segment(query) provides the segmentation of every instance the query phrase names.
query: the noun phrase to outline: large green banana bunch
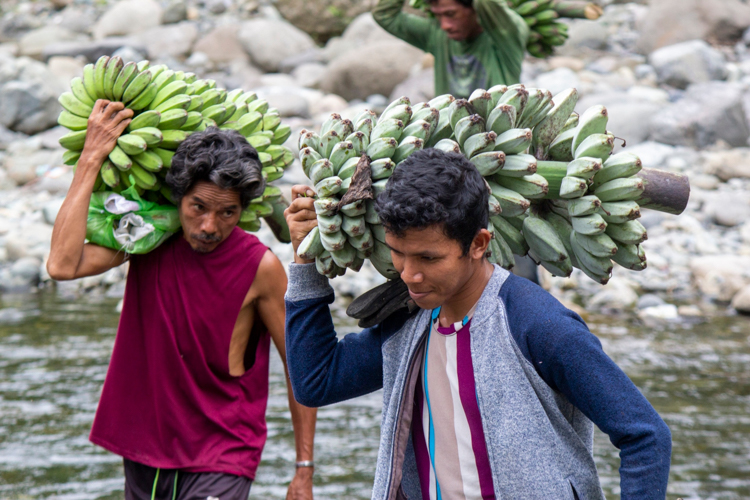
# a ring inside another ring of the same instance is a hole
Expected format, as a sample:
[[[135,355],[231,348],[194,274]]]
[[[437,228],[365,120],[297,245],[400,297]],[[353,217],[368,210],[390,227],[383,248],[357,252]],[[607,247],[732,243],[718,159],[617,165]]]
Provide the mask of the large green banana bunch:
[[[555,46],[563,45],[568,37],[568,25],[557,20],[564,18],[576,18],[596,20],[603,14],[603,10],[597,5],[586,1],[546,0],[507,0],[508,5],[521,15],[530,29],[530,34],[527,44],[527,50],[533,57],[544,58],[553,54]],[[423,0],[410,0],[410,6],[430,13],[428,3]]]
[[[491,261],[511,269],[515,255],[528,255],[556,276],[569,276],[575,266],[599,283],[605,284],[610,278],[614,262],[631,270],[643,270],[647,259],[639,244],[647,238],[646,229],[636,220],[640,215],[639,200],[644,191],[644,182],[636,176],[642,167],[640,159],[631,153],[613,154],[614,136],[606,132],[607,110],[598,105],[579,115],[574,112],[579,93],[571,88],[553,97],[549,91],[517,85],[476,90],[467,100],[446,95],[412,106],[405,97],[392,102],[379,117],[367,110],[351,122],[334,113],[323,125],[319,134],[303,130],[299,142],[301,163],[318,196],[314,204],[319,224],[299,246],[299,256],[315,260],[319,271],[330,278],[344,274],[346,268],[359,269],[366,258],[387,278],[397,277],[385,240],[385,232],[370,200],[346,200],[345,206],[340,203],[352,184],[352,178],[364,154],[369,162],[373,195],[381,193],[394,169],[413,152],[428,146],[465,155],[486,179],[490,193],[489,202],[490,222],[488,228],[493,235],[488,256]]]
[[[142,195],[153,201],[173,203],[171,194],[163,182],[176,149],[192,132],[204,130],[210,126],[239,131],[258,152],[263,166],[262,173],[267,182],[278,179],[294,159],[293,153],[282,145],[291,134],[290,126],[282,124],[278,112],[255,94],[238,89],[230,92],[216,87],[216,81],[196,79],[196,74],[170,70],[166,65],[151,66],[149,61],[123,63],[120,57],[102,56],[96,63],[84,66],[83,77],[72,78],[70,91],[61,95],[59,101],[64,109],[57,120],[59,124],[72,130],[58,141],[65,149],[64,160],[67,165],[76,165],[84,146],[88,118],[97,99],[120,101],[135,112],[133,119],[102,166],[95,190],[108,190],[119,192],[132,186]],[[245,231],[259,230],[261,217],[266,217],[285,227],[282,213],[286,206],[277,187],[268,186],[262,196],[254,201],[242,214],[240,225]]]

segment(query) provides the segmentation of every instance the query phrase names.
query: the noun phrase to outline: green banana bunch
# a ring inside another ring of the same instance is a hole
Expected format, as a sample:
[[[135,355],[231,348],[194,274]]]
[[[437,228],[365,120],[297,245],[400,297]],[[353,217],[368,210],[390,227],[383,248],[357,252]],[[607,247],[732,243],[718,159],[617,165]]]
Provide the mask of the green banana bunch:
[[[644,270],[646,260],[640,243],[648,237],[645,229],[636,219],[641,216],[639,203],[646,187],[645,181],[636,176],[643,167],[639,158],[629,152],[612,155],[614,136],[606,131],[607,109],[597,105],[580,115],[574,112],[579,94],[572,88],[553,97],[549,91],[516,84],[475,90],[468,99],[456,99],[448,95],[414,105],[405,97],[390,103],[379,116],[367,110],[350,121],[334,113],[323,124],[319,132],[302,131],[298,142],[302,169],[315,187],[318,227],[306,237],[300,250],[307,259],[315,258],[318,271],[332,279],[349,269],[358,270],[366,259],[387,279],[398,277],[385,241],[386,233],[370,199],[352,199],[350,191],[363,158],[368,159],[372,195],[376,197],[385,190],[392,174],[414,152],[427,146],[465,156],[485,178],[490,193],[488,230],[492,236],[486,256],[493,262],[507,268],[513,267],[514,255],[529,255],[555,276],[569,276],[575,267],[601,284],[609,281],[614,263],[632,270]],[[554,26],[553,3],[540,1],[538,25]]]
[[[291,128],[281,122],[278,112],[253,93],[237,89],[230,92],[217,88],[214,80],[198,80],[194,74],[171,70],[163,65],[153,66],[147,61],[123,63],[122,58],[103,56],[93,64],[85,65],[82,76],[71,79],[70,91],[62,94],[58,100],[63,108],[57,122],[72,131],[59,139],[65,150],[62,161],[74,167],[84,146],[89,117],[97,99],[104,99],[122,102],[135,113],[124,134],[118,138],[117,144],[101,167],[96,189],[107,189],[118,193],[133,186],[140,195],[162,204],[174,204],[168,189],[162,183],[163,171],[170,168],[174,152],[191,133],[215,126],[239,131],[257,150],[262,163],[262,175],[267,182],[280,178],[295,158],[292,152],[282,144],[291,136]],[[261,217],[267,217],[278,238],[288,242],[288,234],[283,217],[284,205],[278,189],[268,185],[264,199],[254,200],[243,213],[239,224],[243,229],[259,230]],[[342,146],[336,162],[354,156]],[[350,122],[337,127],[343,132],[354,128]],[[358,152],[366,146],[360,140]],[[321,145],[319,141],[315,146],[316,154]]]

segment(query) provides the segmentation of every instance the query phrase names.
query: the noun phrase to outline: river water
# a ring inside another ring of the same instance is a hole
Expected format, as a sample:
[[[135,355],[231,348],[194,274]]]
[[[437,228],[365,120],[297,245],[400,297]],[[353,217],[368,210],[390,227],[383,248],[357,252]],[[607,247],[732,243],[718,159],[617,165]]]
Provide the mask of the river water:
[[[117,327],[116,299],[95,296],[63,299],[48,290],[35,295],[0,297],[0,499],[87,499],[122,498],[123,483],[121,460],[87,441]],[[599,336],[607,353],[624,369],[669,424],[674,439],[669,499],[750,499],[750,319],[742,317],[719,317],[699,322],[644,325],[636,319],[592,316],[586,318],[593,332]],[[369,499],[379,435],[381,392],[320,410],[316,443],[315,499]],[[282,500],[293,471],[294,449],[281,364],[274,351],[271,366],[271,393],[268,412],[269,438],[250,498]],[[619,498],[618,454],[605,435],[597,431],[595,446],[597,463],[607,498]],[[342,333],[353,330],[351,323],[338,309],[335,314]]]

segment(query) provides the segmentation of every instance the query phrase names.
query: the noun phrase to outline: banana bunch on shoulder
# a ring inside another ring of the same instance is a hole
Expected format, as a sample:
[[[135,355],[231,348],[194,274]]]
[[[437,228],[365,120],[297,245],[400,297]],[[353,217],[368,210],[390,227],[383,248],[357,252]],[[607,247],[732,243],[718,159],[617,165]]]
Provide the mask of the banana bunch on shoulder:
[[[372,197],[376,197],[382,192],[394,170],[409,156],[416,151],[442,143],[453,134],[448,111],[454,97],[448,95],[438,97],[429,102],[412,105],[407,98],[401,98],[391,103],[380,115],[368,110],[363,112],[352,121],[334,113],[323,123],[319,133],[303,130],[299,139],[300,159],[304,172],[314,185],[317,198],[314,204],[319,225],[304,239],[298,250],[300,256],[307,259],[315,259],[318,272],[331,278],[343,275],[349,267],[357,272],[367,258],[385,278],[397,278],[389,250],[385,243],[385,231],[374,208],[374,201],[366,197],[342,204],[342,199],[349,191],[360,163],[364,157],[369,167]]]
[[[104,189],[119,192],[134,186],[140,195],[161,203],[174,203],[170,192],[163,182],[177,148],[193,131],[202,131],[211,126],[239,131],[258,152],[263,166],[262,174],[268,182],[278,179],[294,159],[293,153],[282,145],[291,134],[290,126],[282,124],[278,113],[254,93],[239,89],[228,92],[217,87],[213,79],[198,80],[195,74],[171,70],[165,65],[150,66],[149,61],[123,63],[120,57],[103,56],[95,63],[84,66],[83,76],[71,79],[71,92],[64,92],[58,99],[64,109],[58,119],[58,123],[72,131],[58,140],[65,150],[64,162],[69,165],[76,165],[84,145],[88,120],[97,99],[119,101],[136,114],[101,168],[95,191]],[[240,227],[253,232],[260,227],[260,217],[268,217],[284,227],[283,211],[286,206],[277,187],[269,186],[261,197],[243,212]]]
[[[350,189],[361,162],[368,161],[373,197],[381,193],[394,170],[412,153],[426,146],[466,156],[484,177],[489,191],[489,230],[492,236],[487,258],[509,270],[514,264],[514,255],[528,255],[556,276],[569,276],[576,267],[598,283],[607,284],[615,264],[633,270],[646,269],[646,256],[640,244],[647,239],[646,229],[637,221],[646,182],[637,176],[643,165],[634,153],[613,153],[615,137],[607,131],[608,113],[602,105],[592,107],[579,116],[574,110],[579,98],[576,89],[568,89],[553,97],[549,91],[517,85],[478,89],[466,100],[446,95],[412,106],[405,97],[392,102],[380,116],[366,110],[352,122],[335,113],[323,124],[320,133],[302,131],[299,141],[301,163],[317,194],[315,206],[319,224],[301,244],[299,251],[303,258],[315,259],[319,271],[330,278],[341,275],[349,268],[358,270],[367,258],[386,278],[397,278],[385,240],[385,233],[370,198],[341,200]]]

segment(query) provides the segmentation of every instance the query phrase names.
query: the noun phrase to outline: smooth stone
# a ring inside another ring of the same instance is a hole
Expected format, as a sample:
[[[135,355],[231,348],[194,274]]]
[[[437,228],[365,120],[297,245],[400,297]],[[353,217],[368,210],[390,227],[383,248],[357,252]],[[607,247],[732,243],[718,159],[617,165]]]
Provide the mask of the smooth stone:
[[[734,309],[743,314],[750,315],[750,285],[743,287],[732,299],[731,305]]]
[[[679,318],[678,307],[672,304],[663,304],[663,305],[646,308],[639,311],[638,315],[643,318],[649,318],[663,320],[674,320]]]
[[[162,10],[158,3],[153,0],[123,0],[114,4],[97,22],[92,31],[94,39],[102,39],[107,37],[137,34],[148,30],[161,24]]]
[[[649,56],[649,62],[655,69],[660,83],[683,89],[694,83],[701,83],[713,80],[724,80],[727,76],[727,71],[725,58],[723,54],[710,46],[704,40],[694,40],[660,48]]]
[[[666,303],[662,298],[657,295],[653,294],[643,294],[637,301],[637,309],[643,309],[660,306],[666,304]]]

